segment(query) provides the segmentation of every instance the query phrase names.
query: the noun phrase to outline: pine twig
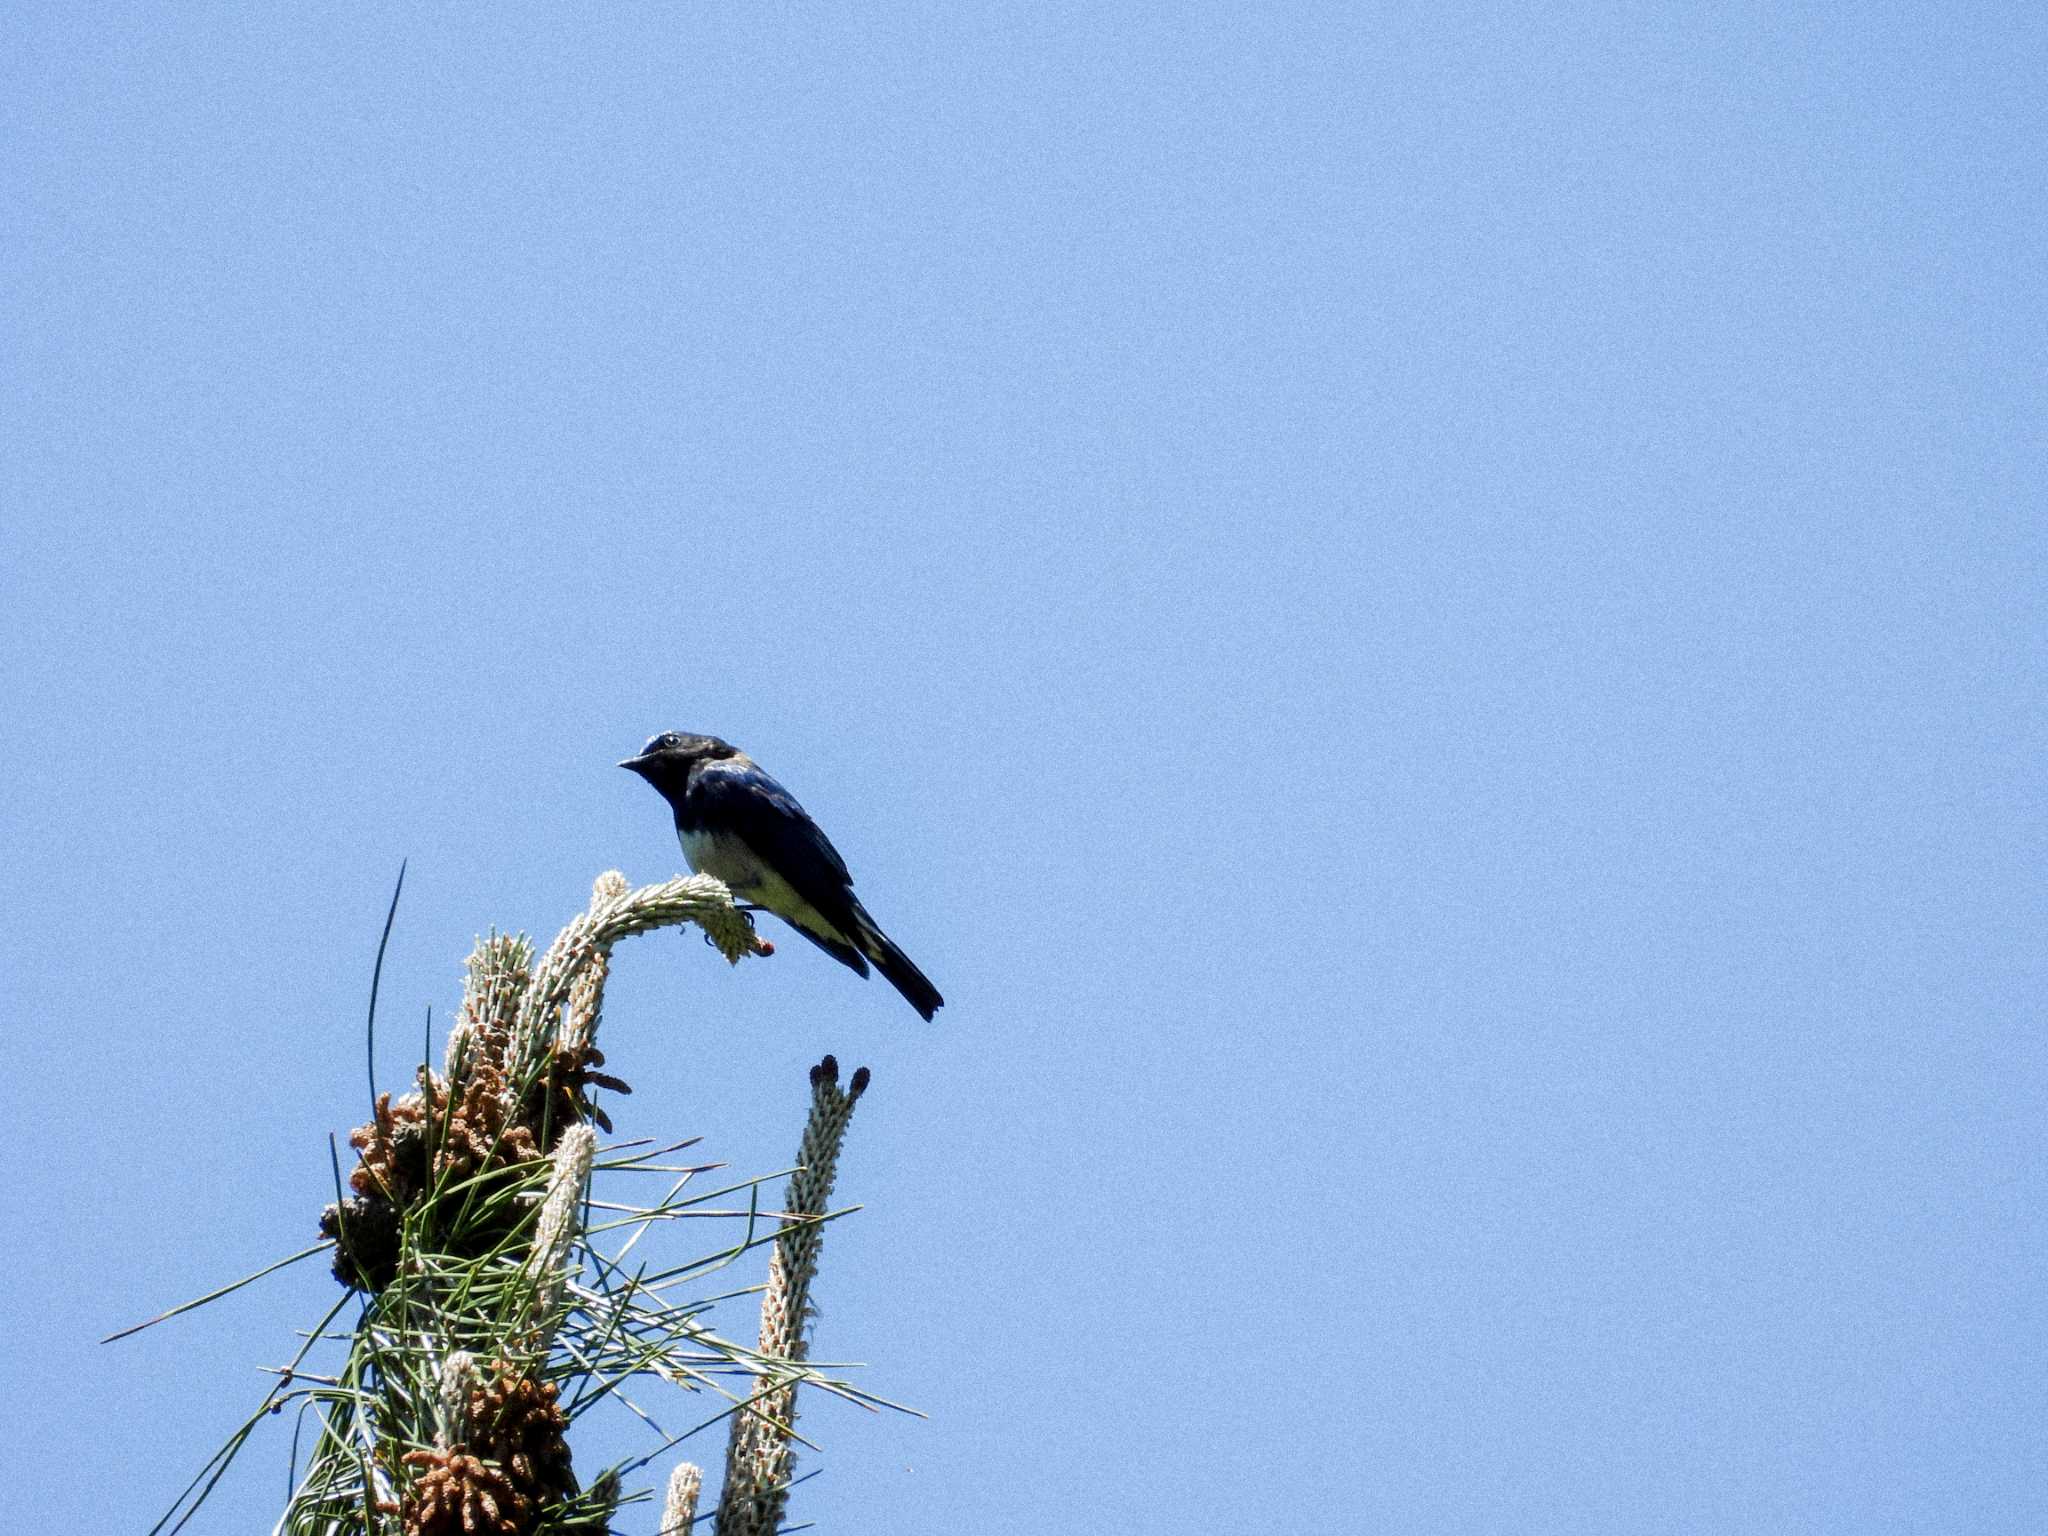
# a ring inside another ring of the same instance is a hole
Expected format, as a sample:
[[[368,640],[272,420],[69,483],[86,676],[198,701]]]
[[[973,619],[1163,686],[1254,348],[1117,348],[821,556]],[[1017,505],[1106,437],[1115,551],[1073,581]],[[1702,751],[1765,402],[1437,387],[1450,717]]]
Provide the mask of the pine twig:
[[[799,1164],[788,1185],[785,1219],[771,1254],[769,1281],[763,1298],[759,1353],[774,1374],[772,1383],[734,1413],[729,1434],[726,1470],[717,1517],[716,1536],[774,1536],[785,1512],[792,1471],[796,1391],[808,1350],[807,1326],[811,1316],[810,1293],[822,1245],[822,1226],[836,1175],[836,1166],[855,1104],[869,1084],[868,1069],[857,1069],[847,1089],[840,1086],[836,1059],[829,1055],[811,1071],[812,1102],[799,1153]]]
[[[702,1472],[696,1465],[684,1461],[675,1468],[669,1480],[663,1516],[658,1536],[686,1536],[696,1520],[696,1510],[701,1490]]]

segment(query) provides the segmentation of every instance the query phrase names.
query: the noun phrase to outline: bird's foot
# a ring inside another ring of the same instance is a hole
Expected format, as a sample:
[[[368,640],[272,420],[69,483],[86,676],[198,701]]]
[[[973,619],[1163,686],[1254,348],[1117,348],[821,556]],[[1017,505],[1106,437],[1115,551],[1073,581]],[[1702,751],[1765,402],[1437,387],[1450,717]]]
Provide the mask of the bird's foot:
[[[769,909],[753,904],[735,903],[735,910],[741,913],[750,933],[754,938],[753,951],[758,955],[767,956],[775,954],[775,947],[771,942],[759,937],[752,915]],[[706,944],[716,948],[722,947],[708,930],[702,936]]]

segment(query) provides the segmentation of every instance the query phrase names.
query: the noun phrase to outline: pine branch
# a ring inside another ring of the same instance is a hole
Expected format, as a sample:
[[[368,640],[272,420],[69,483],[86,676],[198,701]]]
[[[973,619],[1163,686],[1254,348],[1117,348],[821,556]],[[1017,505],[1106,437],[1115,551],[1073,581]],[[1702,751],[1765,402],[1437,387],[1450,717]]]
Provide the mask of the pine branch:
[[[719,881],[693,876],[635,889],[614,872],[597,880],[590,905],[538,956],[524,935],[487,934],[469,955],[463,996],[437,1072],[422,1063],[410,1093],[377,1095],[371,1120],[348,1138],[358,1158],[321,1225],[336,1277],[362,1300],[353,1330],[329,1332],[342,1304],[314,1329],[259,1409],[197,1476],[159,1528],[188,1521],[262,1420],[295,1402],[312,1429],[310,1453],[275,1532],[299,1536],[601,1536],[620,1502],[650,1497],[622,1481],[676,1443],[626,1390],[646,1381],[718,1397],[734,1421],[727,1490],[736,1530],[772,1532],[787,1500],[796,1390],[801,1383],[860,1402],[874,1399],[807,1361],[809,1301],[837,1159],[865,1070],[842,1092],[831,1057],[813,1071],[811,1113],[778,1228],[756,1234],[749,1210],[729,1211],[736,1193],[757,1210],[760,1178],[699,1192],[690,1182],[716,1165],[671,1166],[659,1160],[689,1144],[630,1142],[601,1157],[595,1125],[611,1128],[592,1093],[630,1091],[603,1071],[597,1040],[614,946],[631,935],[694,922],[729,961],[773,952]],[[573,1420],[609,1398],[647,1422],[661,1439],[656,1451],[581,1481],[565,1435]],[[709,1316],[725,1294],[682,1300],[677,1292],[772,1244],[759,1344],[745,1345],[716,1333]],[[693,1261],[629,1270],[626,1262],[643,1235],[686,1216],[748,1217],[746,1237]],[[684,1464],[670,1477],[663,1529],[677,1536],[697,1521],[702,1472]],[[666,1194],[648,1201],[592,1198],[593,1171],[614,1179],[651,1171],[675,1177]],[[345,1349],[334,1369],[305,1370],[309,1351]]]

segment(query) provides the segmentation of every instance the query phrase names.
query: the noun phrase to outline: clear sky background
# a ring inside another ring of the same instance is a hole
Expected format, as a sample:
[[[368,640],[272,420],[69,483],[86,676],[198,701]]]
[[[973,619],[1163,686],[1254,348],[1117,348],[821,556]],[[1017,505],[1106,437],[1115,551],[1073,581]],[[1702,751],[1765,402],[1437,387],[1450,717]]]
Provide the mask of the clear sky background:
[[[873,1067],[839,1189],[864,1207],[827,1241],[819,1346],[930,1422],[816,1404],[795,1515],[828,1531],[2037,1532],[2048,1526],[2043,825],[2048,33],[2035,6],[1005,6],[12,6],[0,23],[4,801],[5,1225],[1,1527],[143,1531],[334,1294],[315,1263],[120,1346],[98,1336],[305,1244],[331,1187],[326,1138],[363,1118],[362,1002],[392,877],[412,860],[385,976],[384,1083],[401,1086],[429,1006],[446,1019],[473,935],[495,924],[551,935],[608,866],[651,881],[680,867],[664,807],[614,762],[664,726],[728,734],[789,783],[844,849],[874,910],[950,999],[933,1026],[799,943],[732,972],[692,938],[623,947],[604,1044],[629,1081],[621,1135],[692,1135],[743,1172],[787,1163],[817,1056]],[[283,1503],[288,1423],[262,1435],[198,1529],[265,1530]]]

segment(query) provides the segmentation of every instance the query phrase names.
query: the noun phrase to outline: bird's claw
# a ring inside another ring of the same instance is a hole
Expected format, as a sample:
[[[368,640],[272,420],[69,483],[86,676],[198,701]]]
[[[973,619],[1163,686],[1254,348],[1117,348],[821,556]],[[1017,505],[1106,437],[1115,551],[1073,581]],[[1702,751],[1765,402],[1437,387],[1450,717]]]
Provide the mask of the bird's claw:
[[[752,914],[768,910],[758,905],[746,904],[735,904],[734,910],[740,913],[752,940],[751,947],[755,954],[765,956],[774,954],[775,950],[773,943],[759,937]],[[711,947],[723,949],[711,933],[707,930],[702,933],[703,941]]]

